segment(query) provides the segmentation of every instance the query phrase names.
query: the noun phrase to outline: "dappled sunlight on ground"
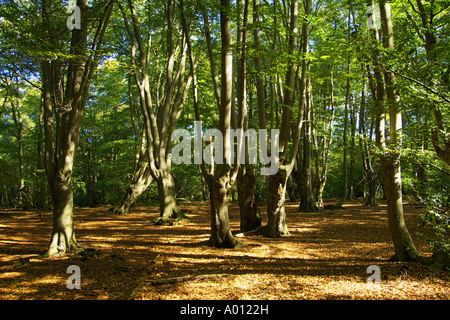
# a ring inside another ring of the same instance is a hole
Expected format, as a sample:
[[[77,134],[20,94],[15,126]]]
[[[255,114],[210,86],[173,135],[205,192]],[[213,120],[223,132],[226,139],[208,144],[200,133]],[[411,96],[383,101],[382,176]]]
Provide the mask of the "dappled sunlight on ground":
[[[209,206],[204,203],[189,203],[182,206],[191,219],[180,224],[156,226],[151,221],[159,215],[157,207],[136,207],[126,216],[113,216],[106,206],[92,209],[75,209],[76,238],[83,247],[95,250],[97,255],[90,257],[71,255],[41,260],[37,255],[45,252],[51,233],[51,214],[39,215],[35,212],[0,210],[0,299],[127,299],[133,291],[135,299],[344,299],[449,299],[450,271],[433,271],[416,263],[398,263],[386,261],[394,253],[384,205],[363,208],[362,203],[354,201],[345,205],[344,209],[314,213],[297,212],[298,203],[286,203],[287,221],[291,236],[273,239],[256,234],[239,237],[245,246],[238,249],[218,249],[207,246],[210,225]],[[150,280],[202,274],[226,274],[228,277],[154,286]],[[423,254],[429,254],[427,245],[417,238],[415,216],[420,208],[408,204],[405,208],[407,224],[418,248]],[[69,265],[79,265],[81,272],[81,290],[69,290],[65,284],[69,276],[66,272]],[[381,284],[367,284],[367,267],[371,265],[378,265],[381,271]],[[239,230],[239,209],[233,204],[230,211],[230,221],[233,232]],[[261,205],[264,224],[268,221]],[[406,276],[402,272],[405,265],[409,269]]]

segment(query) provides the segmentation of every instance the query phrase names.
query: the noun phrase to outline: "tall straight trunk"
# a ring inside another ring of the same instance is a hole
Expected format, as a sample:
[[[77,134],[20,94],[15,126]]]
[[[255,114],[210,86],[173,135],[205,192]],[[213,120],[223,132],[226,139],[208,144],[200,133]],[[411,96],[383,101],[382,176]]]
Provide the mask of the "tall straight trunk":
[[[19,191],[18,200],[19,206],[24,207],[25,193],[24,165],[23,142],[23,125],[21,117],[20,106],[18,96],[17,97],[18,92],[15,92],[16,98],[9,98],[12,106],[12,113],[14,122],[16,129],[16,134],[13,135],[17,138],[18,148],[18,156],[19,178]],[[16,91],[16,88],[13,90]]]
[[[322,161],[321,165],[322,169],[319,175],[319,186],[317,198],[317,204],[319,207],[323,206],[323,193],[327,179],[328,165],[329,156],[330,152],[329,149],[332,141],[333,133],[335,113],[335,107],[334,84],[334,76],[333,65],[331,65],[330,78],[330,104],[331,110],[328,111],[326,107],[324,109],[324,115],[331,111],[331,114],[328,122],[327,135],[323,138],[322,157]]]
[[[355,153],[356,131],[356,113],[355,109],[356,109],[353,105],[350,110],[350,131],[351,135],[350,154],[349,181],[348,195],[348,199],[355,199],[355,189],[354,191],[355,185]]]
[[[348,155],[347,134],[348,128],[349,110],[349,106],[350,84],[350,57],[347,62],[347,76],[346,87],[345,104],[344,117],[343,140],[343,170],[342,168],[343,176],[343,193],[339,201],[336,205],[336,207],[342,207],[344,203],[347,199],[348,193]]]
[[[409,233],[404,220],[402,198],[402,183],[400,159],[402,140],[401,134],[402,126],[402,113],[400,105],[400,100],[395,88],[395,78],[393,73],[387,72],[382,73],[381,68],[377,61],[378,53],[375,51],[373,58],[375,77],[377,83],[376,120],[376,142],[382,153],[380,157],[381,168],[385,185],[387,204],[388,223],[391,235],[393,240],[395,252],[393,260],[404,261],[416,259],[419,255],[415,248],[411,237]],[[382,25],[383,41],[384,48],[394,49],[393,38],[393,32],[389,2],[384,0],[380,0],[380,8]],[[390,142],[388,151],[385,135],[386,105],[388,106],[390,119]],[[374,30],[375,38],[379,42],[378,31]]]
[[[361,93],[361,100],[359,118],[359,131],[360,139],[359,137],[360,150],[362,158],[363,167],[365,174],[365,179],[368,190],[367,199],[365,206],[374,206],[378,205],[376,198],[376,175],[374,167],[374,157],[371,153],[369,147],[369,143],[368,139],[370,140],[372,136],[372,129],[370,130],[369,135],[367,134],[366,123],[366,97],[367,83],[363,77],[363,87]],[[375,91],[372,84],[371,87],[372,95],[376,97]],[[364,72],[364,65],[361,66],[361,71]],[[373,128],[373,119],[371,123],[371,128]]]
[[[261,218],[258,213],[254,192],[256,183],[255,170],[254,166],[249,163],[248,153],[241,156],[245,158],[245,164],[241,164],[239,170],[237,178],[237,185],[240,214],[240,230],[243,232],[258,228],[261,224]],[[247,96],[246,69],[246,37],[249,0],[240,0],[238,4],[240,15],[242,22],[239,23],[237,45],[240,49],[239,65],[238,70],[238,103],[239,125],[245,132],[248,128],[248,121],[249,119],[246,100]],[[264,89],[262,79],[258,75],[257,84],[258,106],[258,113],[264,112]],[[257,68],[261,69],[261,60],[257,58],[256,64]],[[248,146],[244,150],[249,150],[248,140],[247,138],[243,141]],[[254,8],[254,21],[256,13]],[[262,111],[260,104],[263,104]]]
[[[307,93],[306,103],[305,118],[305,123],[303,127],[303,157],[302,155],[303,162],[301,174],[301,178],[303,181],[301,185],[301,202],[299,208],[301,211],[310,212],[316,212],[319,210],[315,201],[314,196],[312,176],[312,152],[313,154],[311,143],[312,145],[312,128],[311,124],[313,120],[312,101],[312,91],[308,80],[307,85],[308,86]]]
[[[400,103],[400,98],[396,89],[396,81],[394,73],[385,71],[384,76],[386,85],[387,101],[389,110],[390,126],[390,151],[381,157],[381,166],[386,188],[387,207],[389,227],[392,235],[395,249],[395,258],[400,261],[405,261],[417,258],[419,254],[415,248],[411,237],[405,223],[403,210],[401,164],[400,159],[402,144],[402,111]],[[394,49],[394,43],[390,4],[390,0],[380,0],[380,9],[382,25],[383,41],[384,48]]]
[[[229,196],[235,180],[239,166],[236,162],[232,170],[230,164],[226,163],[225,155],[229,154],[230,148],[230,138],[228,130],[231,126],[231,117],[233,70],[231,40],[232,35],[231,30],[231,7],[230,0],[220,0],[220,17],[222,46],[221,53],[221,67],[222,71],[221,78],[221,87],[219,113],[219,130],[221,131],[223,139],[223,156],[222,163],[217,165],[213,177],[208,177],[208,183],[210,187],[211,211],[211,231],[210,244],[215,247],[224,248],[234,248],[243,245],[232,235],[229,222],[228,207]]]

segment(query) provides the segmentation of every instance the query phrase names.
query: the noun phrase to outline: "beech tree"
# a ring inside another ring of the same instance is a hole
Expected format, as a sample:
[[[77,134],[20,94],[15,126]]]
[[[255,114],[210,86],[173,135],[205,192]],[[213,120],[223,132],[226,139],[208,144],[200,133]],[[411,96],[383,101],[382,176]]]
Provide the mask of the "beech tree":
[[[97,3],[89,8],[87,0],[78,0],[76,4],[80,12],[79,28],[72,29],[68,47],[59,34],[59,30],[64,30],[66,21],[57,17],[65,10],[58,1],[43,0],[41,6],[43,48],[48,53],[40,59],[44,114],[45,150],[45,167],[53,201],[53,227],[50,244],[47,254],[48,256],[80,250],[80,247],[76,240],[73,222],[73,185],[72,174],[80,137],[80,130],[90,83],[98,62],[101,56],[101,46],[110,15],[114,4],[114,0],[103,3]],[[97,23],[91,24],[92,19]],[[94,31],[90,34],[92,26]]]
[[[161,224],[171,218],[187,218],[177,207],[175,189],[175,183],[171,171],[172,134],[183,108],[187,93],[192,83],[193,72],[186,72],[187,46],[187,38],[186,33],[182,31],[182,36],[176,41],[175,36],[174,1],[169,1],[163,9],[166,16],[166,22],[168,27],[166,35],[167,46],[166,61],[163,72],[165,76],[163,95],[154,104],[153,99],[154,94],[153,89],[159,92],[160,88],[152,88],[149,74],[153,57],[151,53],[154,49],[152,45],[153,38],[152,33],[153,21],[150,20],[146,36],[143,32],[145,28],[141,23],[134,1],[128,0],[128,6],[131,22],[124,8],[120,5],[123,15],[125,26],[131,40],[131,71],[139,90],[139,99],[144,122],[144,129],[146,145],[146,159],[148,163],[148,168],[141,168],[135,183],[130,188],[128,192],[134,198],[132,194],[145,189],[151,181],[149,172],[158,185],[160,205],[160,217],[156,222]],[[151,19],[152,15],[152,6],[149,2],[146,6],[147,16]]]
[[[301,0],[278,1],[223,0],[219,3],[192,0],[148,1],[137,0],[77,1],[76,11],[68,14],[64,1],[3,1],[0,5],[0,206],[37,206],[45,212],[49,195],[53,200],[53,229],[48,256],[83,249],[76,241],[73,220],[73,206],[99,206],[123,201],[111,211],[124,215],[140,194],[144,206],[158,200],[159,223],[185,218],[176,200],[208,200],[208,190],[211,209],[211,245],[218,247],[237,247],[241,245],[230,230],[229,202],[238,199],[241,231],[257,230],[270,237],[290,235],[286,220],[286,193],[299,210],[314,212],[324,205],[324,198],[338,198],[340,202],[324,209],[346,208],[345,201],[350,197],[368,197],[360,204],[376,205],[386,197],[388,218],[397,260],[426,261],[414,246],[415,235],[406,228],[402,202],[405,195],[425,205],[423,222],[437,226],[433,246],[438,251],[448,251],[444,233],[448,220],[448,174],[449,36],[449,5],[443,1],[413,0],[404,2],[376,1],[323,1]],[[244,150],[241,163],[226,156],[235,153],[237,129],[259,131],[259,137],[270,130],[278,130],[278,137],[271,133],[267,155],[279,155],[278,171],[268,177],[261,173],[267,166],[260,156],[259,167],[249,159],[255,148],[247,137],[237,137]],[[194,140],[194,146],[202,147],[203,157],[183,151],[183,162],[173,152],[192,142],[192,127],[196,138],[208,129],[217,131],[217,138]],[[380,10],[378,26],[367,25],[367,8]],[[258,215],[267,203],[267,224],[260,228],[265,217]],[[21,19],[32,14],[38,15],[33,23]],[[171,136],[183,131],[182,143]],[[205,130],[199,129],[193,121],[201,121]],[[186,166],[185,158],[195,161],[192,166]]]
[[[228,203],[231,190],[234,185],[239,168],[239,163],[235,162],[233,167],[227,162],[226,157],[231,151],[230,137],[233,90],[233,65],[231,21],[231,7],[230,0],[220,0],[220,9],[221,43],[222,46],[221,53],[220,101],[219,110],[219,129],[223,138],[223,151],[220,163],[216,167],[213,174],[203,169],[203,174],[208,184],[210,191],[211,213],[211,231],[210,244],[215,247],[230,248],[241,246],[241,242],[233,236],[230,229],[228,211]]]
[[[290,19],[288,37],[288,53],[290,57],[298,55],[302,60],[298,65],[296,60],[291,60],[288,65],[283,86],[283,101],[282,105],[283,113],[280,126],[279,155],[280,153],[279,168],[277,173],[269,176],[268,203],[268,223],[264,230],[265,235],[272,237],[278,237],[289,234],[285,219],[286,215],[284,206],[285,202],[287,182],[292,171],[299,146],[299,142],[307,100],[307,77],[308,69],[307,56],[309,44],[310,22],[310,16],[312,12],[312,0],[304,0],[304,17],[302,25],[301,40],[300,46],[298,48],[299,1],[295,0],[291,2],[290,13]],[[294,109],[295,96],[294,93],[297,86],[297,78],[298,82],[299,105]],[[297,111],[297,118],[293,127],[293,133],[291,136],[291,125],[294,110]],[[288,142],[292,138],[292,146],[289,151]]]
[[[381,152],[380,156],[381,168],[385,183],[387,203],[387,212],[390,232],[392,236],[395,249],[395,256],[392,258],[401,261],[405,261],[417,259],[420,255],[414,245],[404,220],[402,193],[401,159],[402,137],[402,111],[400,103],[400,97],[396,88],[396,81],[394,72],[384,71],[378,61],[379,49],[374,49],[373,59],[374,73],[376,84],[376,143]],[[384,49],[394,49],[394,38],[391,14],[389,1],[382,0],[379,2],[382,32],[381,37],[377,28],[373,29],[373,36],[376,44],[382,41]],[[389,148],[387,144],[385,130],[386,124],[386,117],[387,111],[389,114],[389,131],[390,135]]]

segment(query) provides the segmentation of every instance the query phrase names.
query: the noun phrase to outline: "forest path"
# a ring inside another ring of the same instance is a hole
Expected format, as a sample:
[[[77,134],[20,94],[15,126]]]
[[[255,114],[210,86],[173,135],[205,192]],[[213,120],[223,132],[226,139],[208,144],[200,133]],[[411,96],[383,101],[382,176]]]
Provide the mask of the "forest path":
[[[55,257],[50,259],[37,259],[35,255],[45,252],[51,232],[51,214],[42,215],[32,211],[0,210],[0,299],[127,299],[131,293],[134,299],[272,299],[276,300],[293,299],[450,299],[450,271],[433,271],[416,263],[400,263],[387,261],[393,254],[393,246],[388,229],[385,203],[375,207],[362,207],[362,201],[347,201],[343,209],[316,213],[297,212],[298,203],[286,203],[287,222],[291,236],[273,239],[254,234],[241,237],[244,247],[237,249],[218,249],[207,246],[210,227],[209,205],[205,203],[189,203],[182,205],[191,220],[177,225],[154,226],[150,221],[159,215],[157,207],[139,207],[132,209],[127,216],[113,216],[106,207],[75,209],[76,236],[80,244],[95,253],[91,255]],[[423,254],[429,255],[428,246],[416,234],[420,229],[415,220],[417,214],[422,208],[414,204],[405,204],[405,219],[417,247]],[[81,273],[81,290],[68,290],[66,268],[71,265],[79,265]],[[224,277],[203,277],[201,281],[186,281],[154,286],[151,281],[177,277],[205,275],[232,275]],[[369,284],[365,281],[370,275],[366,269],[371,265],[379,266],[381,275],[381,284]],[[233,203],[230,207],[230,223],[233,231],[239,230],[239,208]],[[264,225],[266,221],[265,207],[261,206]],[[329,203],[335,203],[335,199],[329,199]]]

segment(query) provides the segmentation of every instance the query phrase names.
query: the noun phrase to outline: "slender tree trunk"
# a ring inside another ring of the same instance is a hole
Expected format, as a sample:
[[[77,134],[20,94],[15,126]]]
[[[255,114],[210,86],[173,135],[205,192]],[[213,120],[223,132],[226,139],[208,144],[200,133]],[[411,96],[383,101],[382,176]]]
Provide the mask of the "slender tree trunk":
[[[402,111],[400,105],[400,98],[395,88],[396,82],[393,72],[384,72],[385,86],[386,93],[390,119],[390,150],[386,150],[384,132],[378,129],[378,133],[381,134],[379,146],[382,148],[381,167],[385,183],[387,204],[388,221],[389,227],[393,240],[395,251],[394,260],[403,261],[415,260],[420,256],[415,248],[411,237],[405,223],[404,219],[402,199],[402,183],[400,157],[402,142]],[[382,24],[383,38],[384,47],[394,49],[393,38],[393,32],[390,7],[389,1],[384,0],[380,0],[380,8]],[[382,112],[380,119],[384,118]]]
[[[237,185],[240,213],[240,230],[244,232],[255,229],[261,225],[261,218],[258,214],[254,193],[256,181],[254,166],[249,163],[248,152],[240,156],[245,158],[245,164],[241,164],[239,170],[237,178]],[[249,0],[240,0],[238,4],[239,8],[239,20],[243,20],[239,24],[237,45],[240,49],[239,65],[238,72],[238,104],[239,126],[244,130],[248,130],[248,119],[249,119],[246,100],[247,96],[246,65],[246,37]],[[262,98],[263,109],[261,111],[261,93],[264,89],[262,81],[258,76],[257,94],[258,96],[258,112],[264,112],[264,95]],[[249,150],[248,140],[246,137],[243,143],[246,145],[245,150]],[[260,67],[261,61],[255,63]]]
[[[356,129],[356,116],[355,107],[352,106],[350,112],[350,130],[351,134],[350,157],[349,178],[349,182],[348,199],[354,200],[355,198],[355,189],[354,191],[355,185],[355,151]]]
[[[378,204],[376,200],[376,174],[374,168],[374,157],[371,153],[369,147],[368,139],[371,140],[373,128],[373,120],[372,120],[369,133],[367,136],[366,122],[366,118],[365,114],[366,110],[366,95],[367,85],[365,80],[363,78],[363,88],[361,92],[361,101],[359,117],[359,134],[360,136],[359,141],[362,159],[363,167],[365,174],[365,179],[367,186],[368,190],[367,199],[365,206],[377,206]],[[372,96],[377,96],[372,84],[371,86]],[[364,72],[364,64],[361,67],[362,72]]]
[[[16,137],[18,145],[18,156],[19,178],[19,191],[18,200],[19,206],[24,208],[25,204],[25,189],[24,166],[23,141],[23,125],[21,117],[20,106],[18,96],[17,98],[18,92],[18,88],[13,87],[16,102],[14,102],[14,98],[10,98],[12,108],[12,112],[15,128],[16,126],[16,133],[13,135]],[[12,85],[12,79],[10,85]]]
[[[312,180],[312,148],[311,144],[312,138],[312,132],[311,123],[313,120],[312,113],[312,94],[310,86],[308,81],[307,87],[308,86],[306,102],[305,120],[303,135],[303,163],[301,177],[303,180],[301,191],[301,202],[299,208],[301,211],[310,212],[317,212],[318,208],[316,202],[314,198],[314,194]]]
[[[350,81],[349,77],[350,67],[350,60],[349,58],[347,68],[347,75],[348,73],[346,88],[345,105],[344,118],[343,141],[343,193],[340,200],[336,205],[336,207],[341,208],[347,199],[348,191],[348,157],[347,134],[348,127],[349,109],[349,99]]]

